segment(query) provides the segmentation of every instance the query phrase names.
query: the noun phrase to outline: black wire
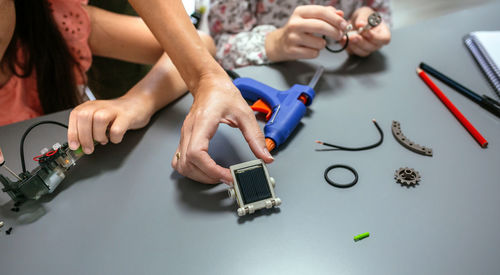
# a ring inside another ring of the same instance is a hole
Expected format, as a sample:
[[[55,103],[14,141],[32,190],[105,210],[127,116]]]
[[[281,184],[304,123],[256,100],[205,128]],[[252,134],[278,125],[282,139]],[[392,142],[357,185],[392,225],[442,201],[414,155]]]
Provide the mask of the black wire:
[[[22,169],[23,173],[27,172],[26,171],[26,167],[24,155],[24,143],[27,136],[31,131],[34,128],[40,125],[47,124],[52,124],[60,126],[66,128],[68,128],[68,126],[62,123],[54,121],[40,121],[30,126],[24,133],[21,139],[20,144],[20,153]]]
[[[326,50],[327,50],[333,53],[337,53],[341,52],[347,48],[349,41],[349,37],[347,33],[345,33],[346,41],[342,48],[337,50],[334,50],[328,47],[328,45],[325,46]],[[324,39],[328,42],[326,39],[326,36],[323,35],[323,39]]]
[[[366,146],[362,147],[347,147],[321,142],[320,144],[331,147],[336,148],[330,150],[335,150],[354,151],[359,151],[371,149],[377,147],[381,144],[382,144],[384,137],[383,131],[375,120],[373,120],[373,122],[377,129],[380,135],[380,137],[379,141],[371,145]],[[320,149],[320,151],[326,151],[321,149]]]

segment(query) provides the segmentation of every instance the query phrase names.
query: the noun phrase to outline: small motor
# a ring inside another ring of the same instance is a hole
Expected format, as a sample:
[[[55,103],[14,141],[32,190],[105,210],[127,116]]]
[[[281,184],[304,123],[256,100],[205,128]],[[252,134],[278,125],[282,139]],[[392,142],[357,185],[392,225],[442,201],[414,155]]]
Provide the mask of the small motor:
[[[47,149],[42,150],[42,154],[33,159],[39,162],[39,166],[30,172],[24,172],[15,177],[19,180],[14,182],[0,174],[0,181],[5,187],[1,190],[5,192],[17,203],[23,203],[29,200],[37,200],[46,194],[53,192],[65,178],[71,167],[75,165],[77,160],[83,155],[81,148],[74,151],[69,148],[67,143],[62,145],[55,143],[51,151]]]
[[[252,214],[259,209],[276,207],[281,205],[281,199],[276,196],[274,191],[275,183],[274,179],[270,177],[265,164],[261,159],[255,160],[230,166],[230,169],[234,180],[234,184],[228,191],[230,197],[236,200],[239,206],[237,212],[238,216],[243,216],[247,214]]]

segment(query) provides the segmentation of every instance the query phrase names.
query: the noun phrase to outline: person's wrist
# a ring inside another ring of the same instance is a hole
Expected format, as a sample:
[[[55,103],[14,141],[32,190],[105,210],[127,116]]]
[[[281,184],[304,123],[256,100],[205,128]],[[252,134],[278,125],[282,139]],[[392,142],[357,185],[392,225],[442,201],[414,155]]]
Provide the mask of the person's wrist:
[[[197,86],[189,89],[189,90],[195,99],[202,94],[206,93],[210,93],[215,90],[216,91],[222,91],[227,90],[228,85],[233,85],[231,80],[225,71],[219,66],[219,70],[207,71],[202,74],[197,82]],[[218,89],[209,89],[212,87],[218,87]]]
[[[279,45],[279,37],[281,36],[282,28],[274,30],[266,35],[265,44],[265,48],[267,57],[270,62],[277,62],[282,61],[282,58],[278,49]]]
[[[161,108],[161,106],[157,106],[156,101],[152,94],[147,91],[132,90],[117,100],[129,101],[127,102],[129,103],[124,105],[130,107],[137,112],[141,113],[147,117],[151,117],[155,112]]]
[[[209,80],[215,77],[227,76],[227,74],[217,61],[211,56],[209,57],[211,58],[198,61],[202,64],[197,64],[197,69],[194,70],[193,75],[196,75],[196,77],[192,77],[188,80],[184,79],[189,90],[194,97],[199,89],[198,88],[204,81]]]

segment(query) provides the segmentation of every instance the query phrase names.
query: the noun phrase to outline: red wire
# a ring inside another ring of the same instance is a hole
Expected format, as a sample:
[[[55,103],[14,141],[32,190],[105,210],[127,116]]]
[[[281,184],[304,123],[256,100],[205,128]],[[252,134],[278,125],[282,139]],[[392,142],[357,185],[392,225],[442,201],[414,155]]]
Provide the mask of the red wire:
[[[38,162],[41,157],[44,156],[53,156],[59,149],[55,150],[53,150],[48,152],[45,154],[44,154],[37,156],[34,157],[33,160]]]

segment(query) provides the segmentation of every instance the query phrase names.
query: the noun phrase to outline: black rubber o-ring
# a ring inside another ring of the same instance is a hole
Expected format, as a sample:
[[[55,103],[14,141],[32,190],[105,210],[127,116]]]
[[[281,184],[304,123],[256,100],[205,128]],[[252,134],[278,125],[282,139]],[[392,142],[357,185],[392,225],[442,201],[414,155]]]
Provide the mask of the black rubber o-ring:
[[[344,45],[341,49],[335,50],[329,48],[327,44],[325,47],[328,51],[329,51],[333,53],[337,53],[341,52],[347,48],[349,40],[349,37],[347,33],[345,33],[346,41]],[[323,39],[327,40],[326,39],[326,36],[323,35]]]
[[[353,168],[349,166],[341,164],[335,164],[337,165],[332,165],[327,168],[326,169],[324,173],[324,177],[327,182],[331,185],[335,187],[342,188],[348,188],[353,186],[357,183],[358,179],[358,175],[357,171]],[[335,168],[343,168],[348,170],[352,172],[355,178],[354,179],[351,183],[345,184],[340,184],[333,181],[328,177],[328,173]]]

